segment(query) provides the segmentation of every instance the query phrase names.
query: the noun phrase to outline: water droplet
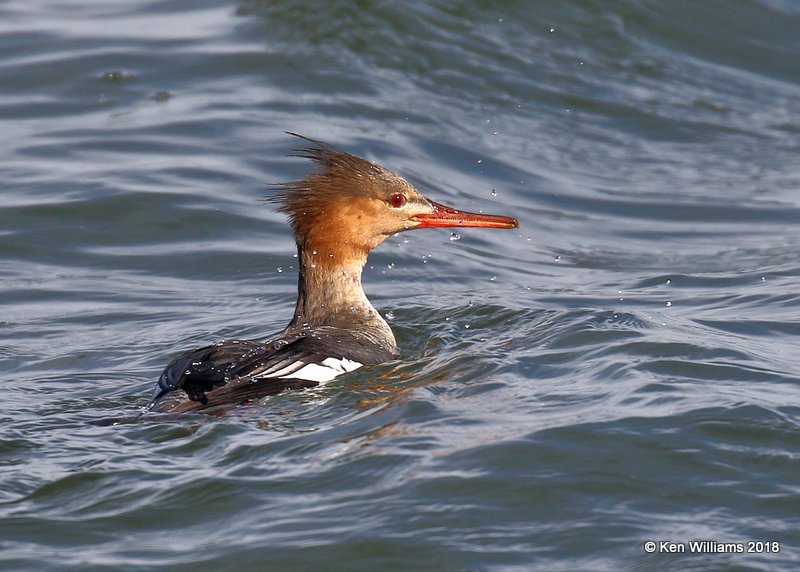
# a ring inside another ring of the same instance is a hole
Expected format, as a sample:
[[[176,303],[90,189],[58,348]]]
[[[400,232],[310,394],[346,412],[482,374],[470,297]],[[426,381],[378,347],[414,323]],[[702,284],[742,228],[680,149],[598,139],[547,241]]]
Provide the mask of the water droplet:
[[[495,282],[496,280],[496,276],[492,276],[490,279],[491,282]]]
[[[460,240],[461,236],[457,233],[453,232],[454,233],[451,233],[449,240],[452,242]]]
[[[554,262],[560,262],[561,260],[561,256],[559,255],[554,258]]]
[[[277,270],[278,273],[282,273],[283,272],[283,268],[282,267],[278,267]]]
[[[387,264],[387,268],[392,269],[395,267],[395,263],[393,262],[389,262],[391,263]]]
[[[671,301],[667,301],[666,304],[667,307],[671,307],[672,306],[672,302]]]
[[[671,284],[671,279],[667,279],[666,282],[666,284]]]
[[[386,319],[391,320],[392,320],[396,317],[395,316],[392,311],[387,311],[385,314]]]
[[[461,225],[463,225],[463,220],[459,220],[458,223],[459,227]]]
[[[470,324],[466,324],[464,325],[465,329],[469,329],[470,328]]]
[[[764,281],[766,280],[766,277],[765,276],[761,276],[761,280]]]
[[[555,32],[555,28],[554,27],[550,27],[549,30],[550,33],[554,33]]]
[[[472,308],[474,305],[473,301],[471,299],[468,303],[468,307]]]
[[[497,191],[494,187],[491,192],[491,196],[493,197],[497,196]]]
[[[480,159],[479,159],[475,162],[478,164],[482,164],[482,160]]]
[[[117,82],[132,78],[134,74],[130,74],[119,70],[114,70],[106,72],[102,75],[102,80],[110,82]]]
[[[530,237],[529,235],[526,239],[526,241],[530,242],[532,239],[531,235]]]
[[[273,343],[273,347],[276,351],[288,345],[288,341],[281,339],[277,340]]]
[[[317,266],[317,264],[315,263],[311,263],[310,266],[312,268],[316,268]]]

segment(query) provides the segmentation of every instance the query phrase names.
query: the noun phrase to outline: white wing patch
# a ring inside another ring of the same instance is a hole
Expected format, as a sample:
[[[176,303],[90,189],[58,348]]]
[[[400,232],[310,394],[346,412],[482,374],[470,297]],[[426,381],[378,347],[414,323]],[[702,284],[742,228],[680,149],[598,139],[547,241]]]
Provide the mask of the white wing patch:
[[[319,382],[327,382],[344,373],[352,371],[362,366],[361,363],[345,358],[337,359],[339,358],[328,357],[319,364],[307,364],[303,367],[287,375],[279,376],[286,379],[300,379]]]

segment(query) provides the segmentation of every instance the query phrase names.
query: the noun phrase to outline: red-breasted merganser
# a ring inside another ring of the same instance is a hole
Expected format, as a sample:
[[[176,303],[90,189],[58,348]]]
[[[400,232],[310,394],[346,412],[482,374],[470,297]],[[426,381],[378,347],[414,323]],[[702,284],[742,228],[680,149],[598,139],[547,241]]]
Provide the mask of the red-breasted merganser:
[[[169,363],[157,382],[149,409],[158,412],[220,412],[287,389],[308,388],[365,365],[373,365],[391,360],[398,350],[391,328],[365,296],[361,283],[361,276],[369,251],[397,232],[423,227],[474,227],[510,229],[518,227],[517,219],[509,217],[471,213],[450,208],[427,199],[402,177],[369,161],[338,150],[327,144],[297,135],[309,144],[293,154],[313,160],[319,168],[304,180],[279,185],[280,191],[267,199],[278,204],[278,210],[287,214],[296,239],[299,262],[298,296],[293,319],[278,336],[266,342],[226,340],[182,354]]]

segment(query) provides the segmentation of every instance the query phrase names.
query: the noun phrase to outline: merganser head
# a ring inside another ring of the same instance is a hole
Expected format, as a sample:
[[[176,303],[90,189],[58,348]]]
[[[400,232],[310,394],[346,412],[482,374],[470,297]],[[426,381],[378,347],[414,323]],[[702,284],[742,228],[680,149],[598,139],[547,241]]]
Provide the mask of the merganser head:
[[[309,142],[310,146],[295,150],[294,155],[312,159],[319,169],[302,180],[280,185],[281,191],[268,199],[279,204],[278,210],[288,215],[299,246],[308,250],[319,251],[321,261],[327,258],[365,258],[368,252],[394,233],[421,227],[474,227],[511,229],[519,226],[517,220],[510,217],[472,213],[451,208],[427,199],[407,181],[395,173],[359,157],[340,151],[325,143],[290,133]]]

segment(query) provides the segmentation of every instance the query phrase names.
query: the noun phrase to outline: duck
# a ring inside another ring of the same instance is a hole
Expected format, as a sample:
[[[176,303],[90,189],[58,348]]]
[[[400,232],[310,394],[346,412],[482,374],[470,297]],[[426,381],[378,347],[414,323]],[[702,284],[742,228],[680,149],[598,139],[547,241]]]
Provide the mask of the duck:
[[[296,242],[299,266],[297,296],[293,317],[284,330],[266,341],[227,339],[182,353],[169,362],[157,380],[147,411],[158,413],[181,413],[190,412],[222,414],[238,406],[251,404],[287,390],[312,388],[361,367],[384,363],[397,357],[398,347],[391,327],[366,297],[362,285],[362,273],[370,252],[395,233],[424,228],[467,227],[499,229],[512,229],[520,226],[514,217],[469,212],[440,204],[427,198],[402,176],[377,164],[314,139],[289,132],[304,145],[294,150],[291,155],[312,160],[316,168],[302,180],[275,185],[275,192],[266,199],[287,216]]]

